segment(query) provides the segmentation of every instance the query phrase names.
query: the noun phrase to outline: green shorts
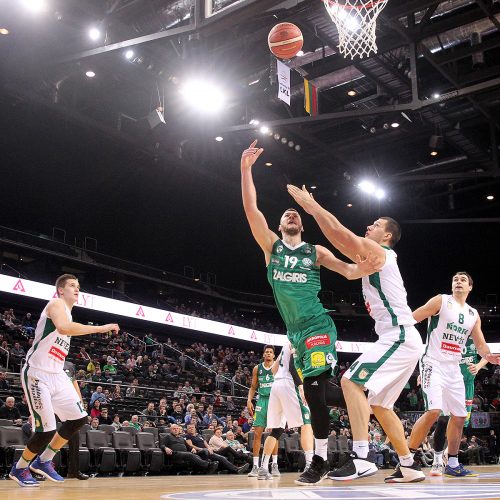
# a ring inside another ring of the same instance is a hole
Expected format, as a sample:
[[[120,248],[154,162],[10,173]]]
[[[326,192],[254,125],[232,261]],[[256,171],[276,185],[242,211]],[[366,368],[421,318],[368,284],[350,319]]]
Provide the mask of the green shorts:
[[[326,371],[333,375],[337,360],[337,355],[335,345],[337,337],[337,333],[335,325],[332,319],[325,314],[303,325],[298,328],[288,332],[288,337],[295,350],[294,360],[296,369],[301,377],[305,378],[319,375]]]
[[[468,427],[470,422],[472,407],[472,401],[474,396],[475,384],[474,386],[475,377],[471,376],[467,377],[468,376],[464,377],[466,405],[467,417],[463,427]]]
[[[260,427],[267,428],[267,416],[269,401],[269,397],[260,396],[256,403],[254,414],[254,418],[253,427]]]

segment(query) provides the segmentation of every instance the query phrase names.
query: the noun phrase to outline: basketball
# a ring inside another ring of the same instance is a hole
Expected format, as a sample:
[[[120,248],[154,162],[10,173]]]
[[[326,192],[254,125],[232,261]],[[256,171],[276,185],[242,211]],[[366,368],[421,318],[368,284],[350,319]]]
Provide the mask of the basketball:
[[[271,51],[275,56],[281,59],[289,59],[295,56],[301,49],[303,45],[303,36],[301,30],[295,25],[291,23],[281,23],[274,26],[271,30],[268,36],[268,44]]]

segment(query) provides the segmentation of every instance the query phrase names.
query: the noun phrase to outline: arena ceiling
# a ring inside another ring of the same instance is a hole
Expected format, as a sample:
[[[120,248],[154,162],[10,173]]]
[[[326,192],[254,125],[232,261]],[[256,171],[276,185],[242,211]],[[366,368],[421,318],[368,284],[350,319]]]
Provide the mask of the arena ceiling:
[[[321,200],[335,199],[338,204],[375,202],[364,200],[356,187],[361,178],[370,177],[386,189],[389,199],[379,202],[399,211],[403,218],[425,220],[448,219],[492,220],[498,212],[500,97],[500,1],[483,0],[390,0],[378,21],[378,53],[366,59],[347,60],[338,53],[338,33],[320,0],[214,0],[215,15],[205,17],[210,0],[45,0],[46,9],[38,13],[28,12],[22,2],[0,0],[1,25],[10,32],[0,37],[2,102],[14,106],[18,115],[35,108],[63,123],[76,123],[116,144],[134,149],[156,163],[175,164],[219,180],[221,184],[235,187],[239,181],[238,160],[241,149],[258,136],[276,181],[260,183],[263,194],[271,197],[278,184],[283,191],[286,181],[315,187]],[[267,34],[276,23],[286,21],[296,23],[305,35],[304,56],[292,59],[292,98],[290,107],[278,100],[274,59],[267,48]],[[189,110],[178,94],[181,83],[194,74],[214,80],[229,97],[224,111],[211,119]],[[308,79],[320,89],[320,115],[311,118],[303,111],[303,77]],[[261,133],[250,121],[256,119],[300,147],[300,151]],[[164,107],[165,122],[151,129],[146,118],[159,106]],[[438,156],[430,156],[430,136],[442,137]],[[90,26],[98,27],[103,36],[94,42],[86,35]],[[91,79],[84,75],[89,69],[97,75]],[[134,51],[129,60],[125,58],[126,50]],[[219,135],[225,138],[220,144],[213,139]],[[485,197],[497,194],[493,201]]]

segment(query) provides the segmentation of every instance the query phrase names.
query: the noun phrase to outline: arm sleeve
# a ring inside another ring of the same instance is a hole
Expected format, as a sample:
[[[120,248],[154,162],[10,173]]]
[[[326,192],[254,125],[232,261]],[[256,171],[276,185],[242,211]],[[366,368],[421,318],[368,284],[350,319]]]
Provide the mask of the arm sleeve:
[[[293,354],[291,354],[290,357],[289,366],[289,370],[292,377],[295,385],[298,386],[303,384],[303,382],[298,373],[295,367]]]

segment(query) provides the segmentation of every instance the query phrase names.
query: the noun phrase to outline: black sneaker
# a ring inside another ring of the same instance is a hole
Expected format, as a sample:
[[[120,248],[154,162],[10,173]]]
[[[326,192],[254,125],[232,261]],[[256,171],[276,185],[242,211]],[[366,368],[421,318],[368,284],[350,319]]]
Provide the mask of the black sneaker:
[[[207,467],[206,474],[214,474],[218,469],[218,462],[214,462],[216,461],[212,462],[209,462],[209,466]]]
[[[402,483],[419,482],[425,480],[425,476],[420,467],[416,462],[411,466],[404,466],[398,465],[395,470],[394,473],[386,477],[384,480],[387,483]]]
[[[247,472],[251,467],[252,466],[248,463],[247,463],[242,466],[237,468],[236,473],[237,474],[243,474]]]
[[[355,452],[351,452],[342,466],[337,469],[335,469],[328,474],[328,478],[337,481],[345,481],[370,476],[376,473],[378,470],[377,466],[372,462],[367,459],[360,459]]]
[[[311,463],[309,467],[305,469],[303,473],[295,480],[295,484],[308,486],[318,484],[321,482],[328,473],[329,469],[329,465],[328,462],[318,455],[314,455]]]

